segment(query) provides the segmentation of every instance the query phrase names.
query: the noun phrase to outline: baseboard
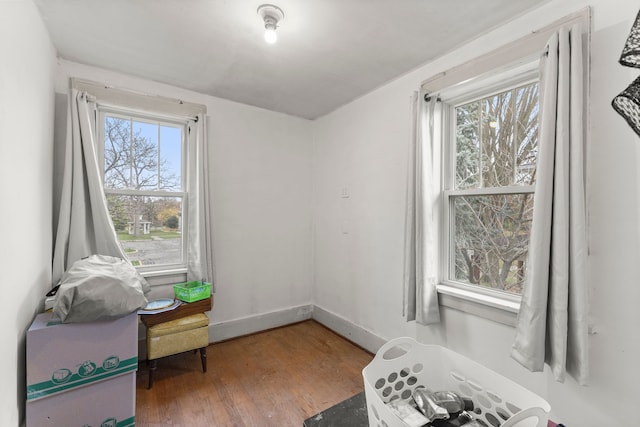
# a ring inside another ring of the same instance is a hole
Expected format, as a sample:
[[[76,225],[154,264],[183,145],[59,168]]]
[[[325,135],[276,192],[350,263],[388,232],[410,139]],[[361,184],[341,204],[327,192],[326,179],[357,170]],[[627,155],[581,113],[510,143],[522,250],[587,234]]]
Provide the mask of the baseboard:
[[[386,342],[386,340],[361,326],[357,325],[351,321],[343,317],[317,306],[313,306],[312,318],[326,327],[349,340],[368,351],[375,354],[380,347]]]
[[[212,324],[209,325],[209,342],[213,343],[243,336],[291,324],[310,319],[314,320],[366,350],[374,354],[386,342],[383,338],[343,317],[312,304],[308,304],[285,309]],[[146,359],[145,331],[142,324],[139,333],[139,360]]]
[[[215,323],[209,325],[209,332],[210,342],[213,343],[230,339],[298,322],[310,319],[312,317],[313,305],[309,304],[257,315],[223,322]]]

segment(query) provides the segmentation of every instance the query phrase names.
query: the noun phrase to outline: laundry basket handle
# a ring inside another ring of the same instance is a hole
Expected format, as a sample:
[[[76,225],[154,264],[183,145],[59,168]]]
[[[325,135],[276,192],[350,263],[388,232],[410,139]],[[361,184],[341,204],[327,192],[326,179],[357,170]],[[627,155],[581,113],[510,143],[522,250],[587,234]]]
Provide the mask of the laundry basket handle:
[[[521,421],[534,417],[537,419],[536,427],[546,427],[547,425],[548,414],[542,408],[538,407],[530,407],[519,412],[508,419],[502,426],[505,427],[514,426]]]
[[[382,345],[376,353],[374,360],[381,361],[390,361],[398,359],[405,356],[411,352],[411,351],[418,343],[415,339],[408,337],[400,337],[391,340]]]

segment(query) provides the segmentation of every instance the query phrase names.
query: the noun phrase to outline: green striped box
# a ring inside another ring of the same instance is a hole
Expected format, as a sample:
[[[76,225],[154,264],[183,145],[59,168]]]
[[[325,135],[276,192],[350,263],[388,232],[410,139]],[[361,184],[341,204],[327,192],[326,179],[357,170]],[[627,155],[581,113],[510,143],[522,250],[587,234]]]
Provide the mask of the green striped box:
[[[49,312],[38,315],[27,332],[27,388],[26,393],[28,402],[67,392],[80,387],[84,387],[136,371],[138,363],[137,350],[138,321],[136,312],[116,320],[97,322],[62,324],[54,314]]]
[[[83,426],[100,427],[135,427],[135,396],[136,376],[134,372],[120,376],[43,398],[26,402],[26,427],[40,427],[44,426],[61,427],[79,427]]]

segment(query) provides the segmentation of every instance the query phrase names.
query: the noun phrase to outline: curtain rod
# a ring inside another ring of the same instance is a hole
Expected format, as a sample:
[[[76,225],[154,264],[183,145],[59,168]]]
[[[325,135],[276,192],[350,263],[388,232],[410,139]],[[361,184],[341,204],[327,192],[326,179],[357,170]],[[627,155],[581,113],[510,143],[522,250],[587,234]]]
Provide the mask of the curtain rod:
[[[523,58],[542,53],[545,45],[552,33],[564,26],[580,22],[587,23],[585,30],[590,35],[591,19],[591,7],[588,6],[580,10],[557,20],[546,26],[534,31],[527,35],[473,59],[436,74],[422,82],[420,87],[426,92],[431,93],[457,84],[501,66],[518,61]]]
[[[196,122],[199,120],[198,115],[183,115],[176,113],[172,113],[163,111],[138,108],[128,106],[124,106],[121,104],[111,103],[103,101],[94,97],[94,101],[98,107],[100,109],[117,114],[127,113],[136,116],[140,116],[143,118],[163,119],[168,121],[183,122],[188,120],[192,120]]]
[[[97,104],[110,106],[114,108],[125,108],[144,111],[172,116],[177,116],[191,118],[196,118],[200,114],[206,114],[207,110],[205,105],[186,102],[179,99],[170,98],[157,95],[148,94],[128,89],[123,89],[87,80],[75,78],[71,78],[70,83],[72,87],[78,90],[86,92],[96,97]]]

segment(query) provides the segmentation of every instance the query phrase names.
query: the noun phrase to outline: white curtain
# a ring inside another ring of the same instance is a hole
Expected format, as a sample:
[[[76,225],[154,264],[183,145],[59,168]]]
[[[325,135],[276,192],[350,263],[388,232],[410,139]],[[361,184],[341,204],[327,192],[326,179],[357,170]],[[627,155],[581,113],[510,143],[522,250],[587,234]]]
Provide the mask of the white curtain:
[[[188,219],[188,276],[189,280],[203,280],[213,283],[214,277],[212,226],[212,221],[210,199],[210,184],[208,170],[208,150],[205,142],[206,128],[205,122],[206,118],[204,114],[199,114],[196,120],[190,120],[188,126],[188,145],[189,149],[188,184],[189,188]]]
[[[54,246],[52,279],[55,285],[74,261],[93,254],[109,255],[126,259],[117,239],[107,208],[96,150],[96,104],[88,94],[72,88],[69,104],[62,184],[62,191]]]
[[[541,61],[540,92],[540,132],[537,177],[531,238],[524,289],[511,356],[524,366],[533,371],[542,371],[546,361],[558,381],[563,381],[567,372],[581,384],[585,384],[588,377],[588,291],[585,270],[587,252],[584,162],[584,99],[582,30],[579,24],[570,29],[562,29],[551,38]]]
[[[409,150],[405,225],[404,280],[404,296],[403,313],[408,321],[415,320],[421,324],[431,324],[440,322],[440,316],[436,286],[437,276],[437,254],[435,244],[434,210],[435,204],[434,154],[433,148],[436,116],[440,107],[436,95],[424,102],[422,94],[415,92],[412,98],[412,118],[411,122],[412,132]]]

